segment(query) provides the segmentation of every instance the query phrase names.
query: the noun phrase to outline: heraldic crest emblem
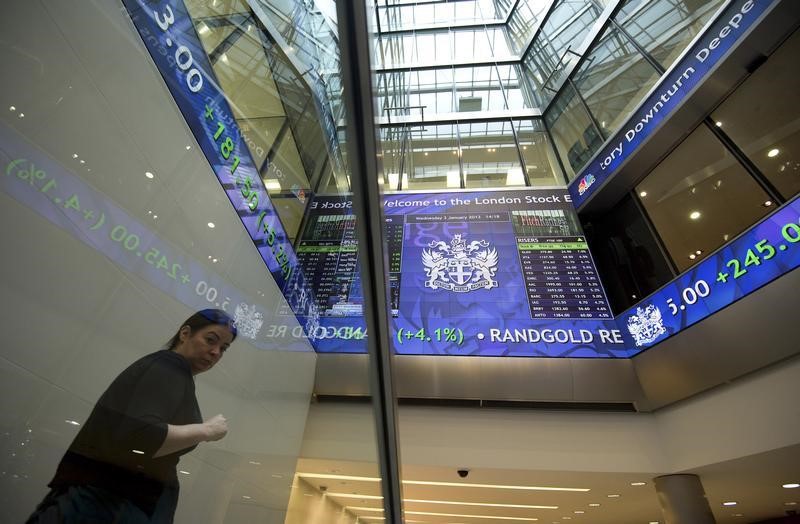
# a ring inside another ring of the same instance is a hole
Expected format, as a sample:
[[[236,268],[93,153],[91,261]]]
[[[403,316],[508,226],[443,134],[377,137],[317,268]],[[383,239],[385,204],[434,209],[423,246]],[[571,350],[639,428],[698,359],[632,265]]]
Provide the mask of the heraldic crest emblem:
[[[443,241],[433,241],[428,244],[429,249],[424,249],[422,253],[422,260],[427,278],[424,286],[434,289],[439,288],[457,292],[467,292],[482,288],[487,289],[499,286],[494,277],[497,270],[498,254],[495,248],[489,248],[489,242],[482,240],[476,240],[468,243],[463,239],[461,234],[455,234],[449,245]]]
[[[644,308],[637,307],[637,313],[628,318],[627,325],[629,331],[635,340],[637,347],[653,342],[660,336],[666,333],[660,309],[651,304]]]

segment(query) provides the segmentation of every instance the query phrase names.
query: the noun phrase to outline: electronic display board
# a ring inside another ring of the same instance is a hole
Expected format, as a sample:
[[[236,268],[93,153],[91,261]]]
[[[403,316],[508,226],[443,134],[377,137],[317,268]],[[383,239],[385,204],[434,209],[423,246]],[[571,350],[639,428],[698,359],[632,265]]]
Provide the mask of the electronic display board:
[[[627,344],[639,352],[656,344],[720,310],[800,265],[800,196],[783,206],[710,256],[617,317],[618,323],[625,333]]]
[[[622,343],[568,192],[564,189],[526,189],[522,190],[392,194],[383,196],[384,232],[389,268],[390,303],[396,353],[445,354],[584,356],[624,356],[612,349]],[[320,352],[345,352],[362,351],[363,324],[354,218],[348,198],[337,196],[317,196],[312,200],[296,252],[304,273],[313,284],[321,323],[315,337]]]

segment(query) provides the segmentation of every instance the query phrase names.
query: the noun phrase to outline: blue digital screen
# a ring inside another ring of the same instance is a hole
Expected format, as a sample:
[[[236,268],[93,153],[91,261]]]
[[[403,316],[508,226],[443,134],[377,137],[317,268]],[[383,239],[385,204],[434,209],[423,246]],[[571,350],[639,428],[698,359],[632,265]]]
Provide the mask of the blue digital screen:
[[[208,57],[182,0],[122,0],[128,13],[183,116],[260,255],[286,299],[291,311],[309,334],[314,333],[318,316],[302,271],[297,265],[296,255],[273,205],[225,95],[221,90]],[[306,195],[297,195],[304,200]]]
[[[384,195],[384,235],[390,282],[391,334],[396,354],[621,358],[633,356],[728,305],[800,264],[800,199],[791,202],[634,307],[613,319],[566,190],[532,190]],[[353,214],[348,198],[318,196],[312,201],[306,225],[297,249],[299,262],[315,285],[321,318],[316,337],[319,352],[366,352]]]
[[[627,345],[638,352],[650,347],[718,311],[800,265],[800,198],[796,198],[701,262],[635,306],[617,317],[620,328],[624,331]]]

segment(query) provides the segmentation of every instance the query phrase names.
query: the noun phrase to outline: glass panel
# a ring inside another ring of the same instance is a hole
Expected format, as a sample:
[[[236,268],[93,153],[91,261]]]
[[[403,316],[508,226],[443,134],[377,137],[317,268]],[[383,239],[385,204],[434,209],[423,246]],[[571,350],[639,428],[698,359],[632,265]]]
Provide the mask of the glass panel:
[[[460,187],[459,178],[460,173],[456,131],[454,124],[409,127],[407,132],[408,154],[408,163],[400,179],[402,189],[444,189],[450,187]],[[395,188],[400,171],[386,173],[390,188]]]
[[[635,188],[666,248],[680,271],[686,270],[755,222],[770,211],[767,195],[705,126],[700,126]]]
[[[660,0],[654,1],[628,0],[615,18],[633,38],[666,69],[670,68],[675,59],[681,54],[723,2],[722,0],[712,0],[700,2],[689,0]]]
[[[593,2],[574,2],[561,0],[552,11],[532,45],[530,51],[522,58],[529,75],[545,102],[549,101],[564,79],[562,74],[566,65],[570,60],[569,50],[579,49],[601,13],[600,7]]]
[[[279,68],[285,52],[269,46],[246,2],[191,0],[194,21],[182,9],[183,2],[169,1],[176,21],[168,33],[148,27],[162,49],[180,53],[177,64],[154,60],[165,68],[163,78],[127,14],[120,4],[85,2],[70,5],[12,0],[3,7],[15,16],[0,17],[2,66],[15,73],[0,85],[0,98],[8,102],[0,116],[0,163],[10,174],[0,178],[0,234],[4,259],[0,287],[5,307],[0,326],[6,335],[0,353],[0,414],[4,433],[0,481],[3,521],[24,522],[47,493],[50,480],[74,493],[92,491],[80,504],[99,497],[98,513],[73,515],[73,521],[122,521],[102,512],[127,499],[131,520],[180,523],[231,522],[356,522],[347,499],[323,496],[323,483],[314,473],[369,476],[369,486],[347,488],[367,496],[381,493],[372,406],[360,405],[357,451],[333,466],[324,460],[335,452],[318,444],[311,459],[302,456],[304,433],[313,431],[331,411],[310,405],[319,367],[309,306],[321,297],[321,280],[310,290],[297,279],[280,282],[266,264],[285,259],[263,255],[270,245],[286,253],[295,247],[280,234],[252,238],[242,225],[265,224],[273,233],[284,226],[294,237],[310,201],[309,180],[337,163],[314,113],[325,95]],[[203,69],[203,89],[188,91],[182,65]],[[298,249],[288,264],[295,278],[305,262]],[[176,443],[173,427],[181,426],[189,440]],[[141,3],[163,14],[167,1]],[[317,124],[316,139],[304,122],[313,117]],[[304,16],[307,2],[288,2]],[[351,258],[350,281],[360,280]],[[337,168],[335,188],[347,177]],[[127,0],[135,17],[143,8]],[[20,328],[34,318],[38,329]],[[193,21],[203,42],[194,42]],[[340,445],[350,436],[336,435]]]
[[[524,186],[525,182],[520,163],[519,154],[514,139],[510,121],[495,122],[463,123],[458,125],[463,157],[462,161],[466,180],[466,187],[491,187]]]
[[[562,174],[552,146],[540,120],[522,120],[514,122],[518,140],[529,181],[532,186],[558,186],[566,184]]]
[[[628,195],[601,217],[593,218],[583,226],[606,293],[613,311],[618,314],[633,305],[671,280],[673,276],[668,262],[662,253],[646,222],[646,220],[630,195]]]
[[[796,57],[800,49],[800,32],[796,32],[742,85],[713,113],[712,117],[749,157],[787,200],[800,192],[800,89],[800,77],[796,72]]]
[[[568,85],[564,89],[559,97],[553,103],[545,116],[558,152],[565,168],[568,180],[575,178],[576,174],[590,159],[592,155],[601,145],[602,141],[596,129],[584,107],[580,102],[572,86]]]
[[[573,76],[575,87],[581,94],[599,126],[604,138],[608,137],[620,127],[638,105],[643,97],[657,81],[660,75],[628,41],[624,34],[610,27],[603,35],[599,41],[589,52],[586,59]],[[596,149],[595,144],[586,144],[591,150]]]

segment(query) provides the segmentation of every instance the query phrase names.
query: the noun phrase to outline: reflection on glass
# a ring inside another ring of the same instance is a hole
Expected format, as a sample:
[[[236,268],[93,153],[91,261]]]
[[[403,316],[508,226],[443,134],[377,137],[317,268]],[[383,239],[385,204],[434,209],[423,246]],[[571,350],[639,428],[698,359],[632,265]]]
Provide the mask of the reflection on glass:
[[[636,187],[636,191],[671,257],[680,271],[687,269],[767,214],[772,208],[764,204],[769,197],[705,126],[700,126]]]
[[[599,126],[604,139],[616,131],[640,102],[642,98],[655,83],[660,75],[628,41],[625,35],[613,28],[608,28],[601,37],[598,44],[594,46],[581,66],[573,76],[574,85],[581,94]],[[596,150],[602,138],[592,136],[586,146],[592,151]]]
[[[584,224],[584,229],[606,293],[613,311],[619,314],[674,278],[672,272],[648,226],[645,218],[631,196],[627,195],[610,210],[601,217],[593,218],[588,224]]]
[[[701,2],[686,0],[658,0],[654,1],[628,0],[617,15],[616,19],[631,36],[665,69],[669,69],[674,61],[713,15],[723,0],[712,0]]]
[[[770,58],[713,113],[712,117],[724,132],[729,135],[787,200],[800,192],[800,115],[797,109],[800,105],[800,79],[796,71],[796,58],[800,48],[800,32],[796,31]]]
[[[565,181],[562,174],[552,146],[540,120],[522,120],[514,122],[517,137],[521,154],[525,164],[525,169],[531,186],[542,186],[563,185]]]
[[[529,52],[524,56],[523,61],[529,73],[537,88],[548,101],[553,94],[553,90],[561,83],[563,71],[566,65],[573,57],[568,56],[568,51],[581,44],[601,13],[599,6],[592,2],[576,2],[559,0],[534,41]]]
[[[602,142],[602,138],[579,99],[571,85],[567,85],[559,96],[552,104],[545,116],[558,152],[565,168],[568,180],[575,178],[577,172],[590,160],[593,153],[598,149]]]

